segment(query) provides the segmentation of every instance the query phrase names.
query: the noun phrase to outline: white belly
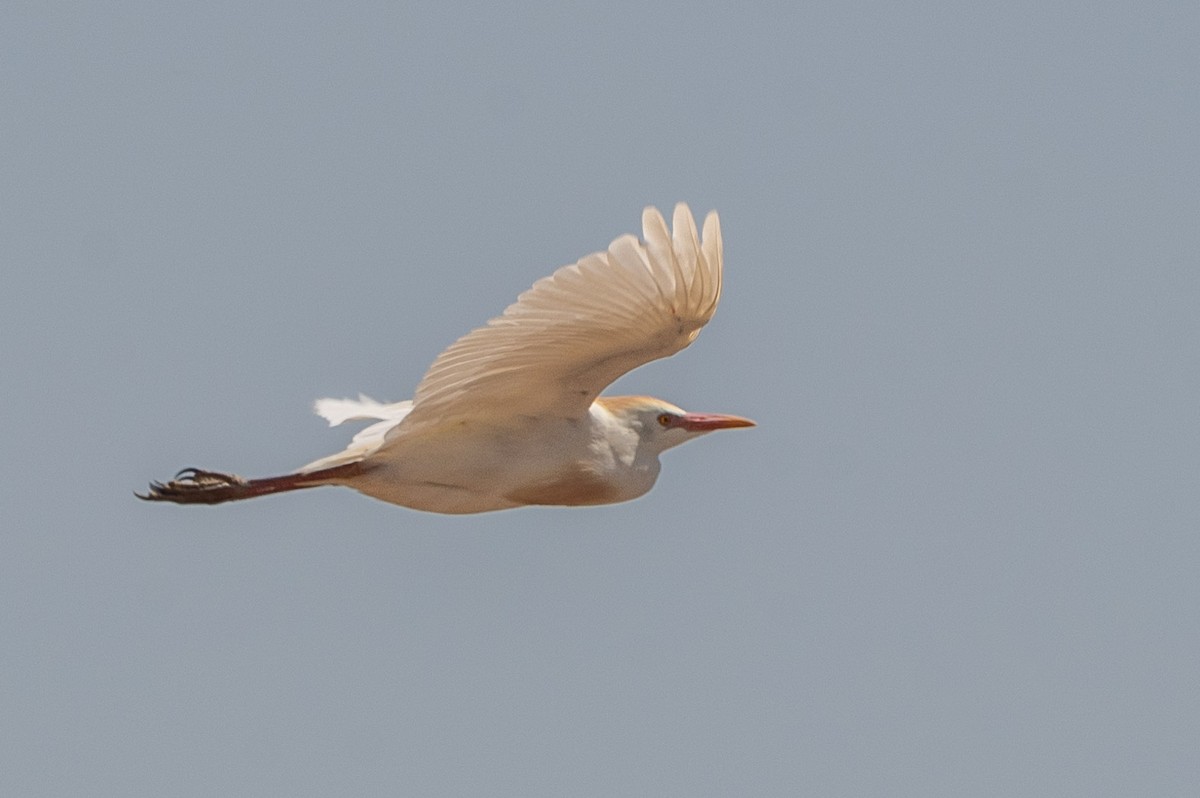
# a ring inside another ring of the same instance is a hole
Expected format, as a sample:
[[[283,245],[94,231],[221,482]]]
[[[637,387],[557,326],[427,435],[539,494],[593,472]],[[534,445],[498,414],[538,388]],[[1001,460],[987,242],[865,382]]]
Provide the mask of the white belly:
[[[457,422],[450,426],[401,432],[363,461],[364,471],[346,484],[368,496],[414,509],[451,514],[476,513],[533,504],[584,505],[618,502],[638,497],[650,489],[659,471],[656,457],[651,466],[639,465],[614,453],[607,439],[597,437],[588,421],[555,420],[548,423],[545,419],[516,426],[497,427],[473,422]]]

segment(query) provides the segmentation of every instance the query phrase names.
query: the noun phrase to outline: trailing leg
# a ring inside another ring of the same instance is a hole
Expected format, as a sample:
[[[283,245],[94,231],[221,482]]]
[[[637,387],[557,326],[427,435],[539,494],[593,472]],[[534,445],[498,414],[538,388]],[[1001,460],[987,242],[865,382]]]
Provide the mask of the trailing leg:
[[[135,494],[138,498],[148,501],[162,501],[180,504],[215,504],[331,484],[340,484],[350,477],[362,473],[362,465],[356,462],[305,473],[294,473],[280,476],[247,480],[238,476],[192,468],[182,469],[168,483],[151,482],[147,494]]]

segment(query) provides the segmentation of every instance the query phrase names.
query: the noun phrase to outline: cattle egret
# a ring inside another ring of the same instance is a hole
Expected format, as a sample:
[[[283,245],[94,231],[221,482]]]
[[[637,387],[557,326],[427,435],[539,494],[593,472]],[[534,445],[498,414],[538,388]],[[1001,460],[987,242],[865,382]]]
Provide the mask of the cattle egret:
[[[255,479],[190,468],[166,483],[153,482],[142,500],[212,504],[325,485],[344,485],[381,500],[419,510],[455,514],[484,512],[530,505],[595,505],[629,500],[645,494],[657,480],[661,452],[714,430],[755,425],[738,416],[687,412],[663,400],[642,396],[598,396],[616,378],[645,363],[675,354],[690,344],[716,311],[722,281],[722,244],[717,213],[707,214],[701,239],[686,204],[674,209],[673,232],[655,208],[644,209],[642,242],[632,235],[619,236],[605,252],[592,254],[538,281],[501,315],[458,340],[435,359],[410,401],[385,404],[367,398],[318,400],[314,410],[333,426],[349,421],[374,420],[343,450],[283,476]]]

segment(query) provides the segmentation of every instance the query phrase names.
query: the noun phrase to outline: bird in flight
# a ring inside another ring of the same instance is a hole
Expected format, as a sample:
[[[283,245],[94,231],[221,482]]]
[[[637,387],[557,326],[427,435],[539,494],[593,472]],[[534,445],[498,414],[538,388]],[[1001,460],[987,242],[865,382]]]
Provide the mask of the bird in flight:
[[[326,485],[343,485],[380,500],[419,510],[452,514],[476,513],[532,505],[592,505],[621,502],[644,495],[658,479],[661,452],[717,429],[755,426],[753,421],[733,415],[687,412],[663,400],[642,396],[600,396],[601,391],[622,374],[651,361],[671,356],[688,346],[714,314],[722,288],[722,244],[718,215],[710,211],[699,236],[689,208],[681,203],[675,207],[672,231],[656,208],[643,210],[643,240],[623,234],[606,251],[589,255],[536,282],[498,317],[458,340],[436,358],[409,401],[386,404],[367,399],[318,399],[314,409],[333,426],[348,421],[375,421],[355,435],[347,448],[282,476],[251,479],[191,467],[164,483],[154,481],[140,499],[188,504],[213,504]]]

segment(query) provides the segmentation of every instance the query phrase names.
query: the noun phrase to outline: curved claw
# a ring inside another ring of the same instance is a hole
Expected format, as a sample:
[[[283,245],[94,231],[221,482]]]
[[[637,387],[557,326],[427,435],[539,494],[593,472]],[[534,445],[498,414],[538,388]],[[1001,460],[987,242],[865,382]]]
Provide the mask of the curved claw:
[[[177,503],[219,503],[243,496],[248,482],[241,477],[189,467],[181,470],[167,483],[152,481],[147,494],[133,494],[144,501],[167,501]]]
[[[191,467],[186,467],[175,474],[173,481],[194,482],[205,482],[214,481],[234,483],[241,483],[245,481],[242,478],[235,475],[228,474]]]

